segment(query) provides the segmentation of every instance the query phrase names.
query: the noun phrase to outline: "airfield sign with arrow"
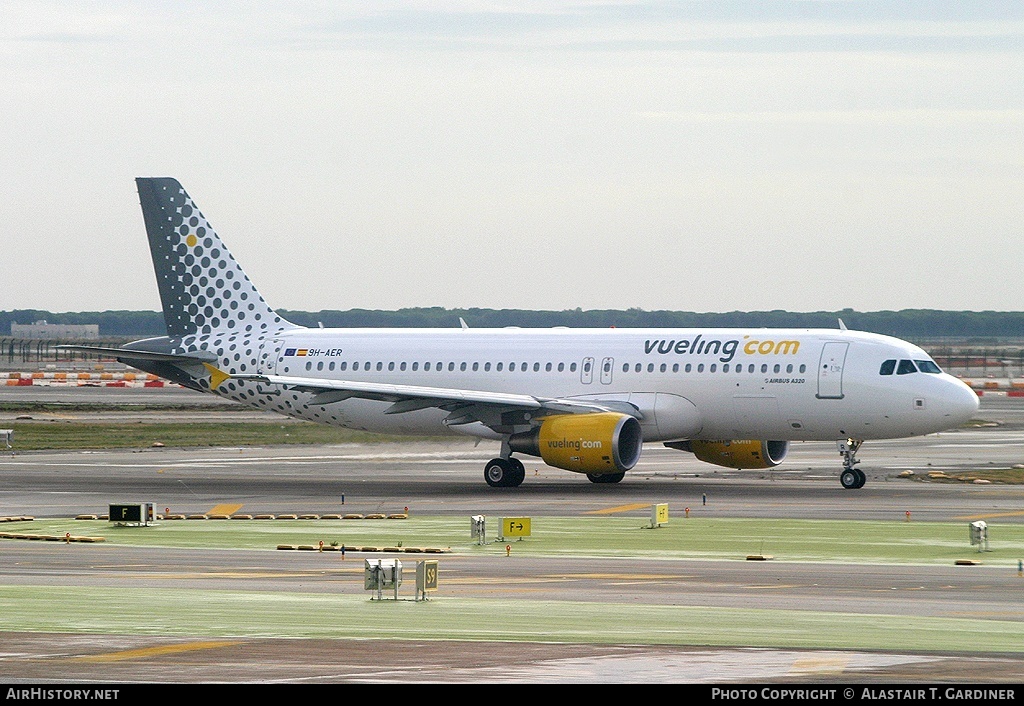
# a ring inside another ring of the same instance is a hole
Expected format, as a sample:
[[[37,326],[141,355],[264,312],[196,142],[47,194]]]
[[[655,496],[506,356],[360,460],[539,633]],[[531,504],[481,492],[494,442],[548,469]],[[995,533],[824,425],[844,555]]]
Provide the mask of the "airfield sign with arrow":
[[[531,518],[527,517],[515,517],[513,518],[501,518],[501,526],[502,538],[517,537],[519,538],[531,536]]]

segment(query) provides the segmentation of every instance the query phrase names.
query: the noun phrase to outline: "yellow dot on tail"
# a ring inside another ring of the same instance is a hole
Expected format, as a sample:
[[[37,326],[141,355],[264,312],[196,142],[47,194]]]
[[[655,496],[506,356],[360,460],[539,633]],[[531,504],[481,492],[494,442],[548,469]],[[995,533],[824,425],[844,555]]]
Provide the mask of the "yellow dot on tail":
[[[190,247],[194,247],[197,242],[197,237],[193,234],[189,234],[186,239],[186,244]]]

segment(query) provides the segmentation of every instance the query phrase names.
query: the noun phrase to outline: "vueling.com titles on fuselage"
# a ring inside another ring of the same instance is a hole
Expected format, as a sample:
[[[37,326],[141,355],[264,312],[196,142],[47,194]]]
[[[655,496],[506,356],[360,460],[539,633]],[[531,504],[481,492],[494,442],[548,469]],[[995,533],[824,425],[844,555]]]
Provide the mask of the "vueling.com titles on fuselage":
[[[699,334],[692,339],[671,340],[667,339],[647,339],[644,346],[646,354],[709,355],[720,355],[719,361],[725,363],[733,359],[742,342],[738,339],[722,340],[703,340],[702,335]],[[799,340],[757,340],[744,335],[742,352],[751,355],[794,355],[798,353],[800,345]]]

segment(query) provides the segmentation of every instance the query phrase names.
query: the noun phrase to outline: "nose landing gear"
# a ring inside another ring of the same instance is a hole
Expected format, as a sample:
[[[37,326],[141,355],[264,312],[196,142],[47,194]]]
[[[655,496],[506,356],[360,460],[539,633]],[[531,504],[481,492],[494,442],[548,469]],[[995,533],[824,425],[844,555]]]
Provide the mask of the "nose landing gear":
[[[856,458],[856,454],[864,440],[848,438],[837,441],[838,450],[843,459],[843,470],[840,475],[841,485],[846,489],[859,489],[866,483],[866,476],[864,472],[854,467],[860,462]]]

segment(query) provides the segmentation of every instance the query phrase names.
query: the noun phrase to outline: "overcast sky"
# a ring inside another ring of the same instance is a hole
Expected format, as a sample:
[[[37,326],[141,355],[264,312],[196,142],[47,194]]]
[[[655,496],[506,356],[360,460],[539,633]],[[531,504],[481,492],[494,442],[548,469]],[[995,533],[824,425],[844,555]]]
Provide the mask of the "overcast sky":
[[[16,1],[4,2],[0,36],[0,310],[32,308],[54,311],[159,310],[160,303],[134,184],[137,175],[178,178],[271,305],[281,309],[393,309],[424,306],[543,309],[657,309],[693,311],[887,309],[1024,310],[1024,3],[923,0],[918,2],[529,0],[324,2]]]

